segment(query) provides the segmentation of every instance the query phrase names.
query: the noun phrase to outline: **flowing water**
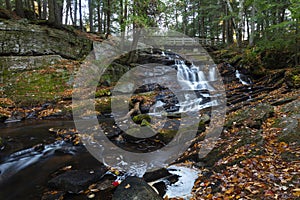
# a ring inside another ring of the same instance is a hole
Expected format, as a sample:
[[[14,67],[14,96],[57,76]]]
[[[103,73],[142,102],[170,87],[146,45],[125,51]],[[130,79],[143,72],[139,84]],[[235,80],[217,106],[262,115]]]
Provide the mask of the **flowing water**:
[[[55,136],[48,132],[49,128],[73,128],[74,126],[73,121],[27,121],[25,122],[13,123],[1,128],[0,127],[1,137],[7,140],[7,145],[0,153],[0,199],[10,200],[11,199],[40,199],[47,182],[51,178],[51,174],[66,166],[70,165],[78,169],[92,169],[99,166],[99,162],[94,158],[82,147],[72,145],[62,141],[55,141]]]
[[[68,165],[74,166],[78,169],[90,169],[98,166],[99,162],[94,158],[81,146],[73,146],[63,141],[56,141],[55,136],[49,133],[49,128],[74,128],[73,122],[69,121],[27,121],[25,122],[13,123],[0,127],[1,137],[8,141],[7,147],[0,151],[0,199],[25,199],[39,199],[47,182],[51,178],[51,174]],[[183,90],[187,91],[184,97],[184,101],[179,102],[174,106],[178,109],[173,111],[181,113],[192,111],[194,112],[205,108],[218,105],[218,94],[215,94],[214,82],[218,81],[216,73],[216,66],[211,66],[205,70],[203,66],[196,66],[187,64],[177,56],[173,57],[164,52],[161,55],[175,60],[175,65],[173,66],[177,71],[177,78]],[[170,170],[183,177],[180,182],[175,188],[169,187],[168,195],[173,196],[180,196],[179,189],[188,196],[192,186],[194,182],[186,182],[189,177],[194,180],[196,176],[195,172],[182,168],[171,167]],[[167,112],[165,110],[166,103],[162,100],[157,100],[155,104],[151,107],[149,114],[156,115]],[[147,169],[147,165],[141,166],[132,166],[132,170],[126,174],[142,177]]]

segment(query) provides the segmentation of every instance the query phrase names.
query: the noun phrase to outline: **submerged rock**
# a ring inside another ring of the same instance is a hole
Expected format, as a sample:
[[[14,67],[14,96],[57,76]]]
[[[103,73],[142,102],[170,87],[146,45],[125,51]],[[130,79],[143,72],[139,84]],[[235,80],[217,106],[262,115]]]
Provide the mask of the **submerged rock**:
[[[129,177],[123,181],[117,188],[114,193],[113,196],[112,200],[142,200],[140,199],[147,200],[162,200],[162,199],[151,187],[151,186],[146,183],[143,179],[136,177]]]

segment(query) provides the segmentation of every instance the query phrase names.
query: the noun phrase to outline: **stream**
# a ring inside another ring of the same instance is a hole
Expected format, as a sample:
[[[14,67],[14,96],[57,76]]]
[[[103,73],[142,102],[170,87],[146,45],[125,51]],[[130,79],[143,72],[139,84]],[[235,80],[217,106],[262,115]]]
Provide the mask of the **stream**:
[[[55,136],[49,133],[49,128],[73,128],[74,126],[73,121],[27,121],[10,124],[1,128],[1,137],[8,141],[7,147],[0,152],[0,156],[1,160],[0,165],[0,199],[40,199],[47,181],[51,178],[51,174],[66,166],[70,166],[70,165],[79,169],[92,169],[98,166],[99,162],[93,157],[81,146],[73,146],[62,141],[55,141]]]
[[[73,144],[57,139],[55,135],[49,132],[49,128],[60,129],[76,128],[73,121],[64,121],[44,120],[42,121],[30,120],[14,123],[9,123],[0,127],[1,136],[6,142],[5,148],[0,151],[0,199],[40,199],[46,188],[49,180],[54,177],[56,172],[67,166],[77,169],[93,170],[98,168],[100,164],[82,145],[73,146]],[[165,114],[194,112],[220,105],[219,98],[219,94],[215,92],[214,82],[217,82],[216,67],[213,66],[208,69],[204,70],[191,64],[187,65],[184,61],[176,59],[174,67],[177,71],[177,79],[183,90],[188,91],[183,94],[183,101],[179,102],[173,97],[166,101],[166,96],[161,95],[152,106],[148,112],[153,118],[160,117]],[[167,188],[166,194],[170,197],[182,196],[189,197],[194,181],[197,177],[197,172],[191,169],[187,169],[183,167],[170,166],[168,170],[180,177],[178,182],[172,186],[165,180],[161,180],[166,184]],[[243,75],[238,71],[236,71],[236,78],[244,85],[251,85],[248,81],[243,79]],[[114,132],[110,120],[106,128]],[[112,140],[116,140],[120,136],[113,133]],[[129,143],[124,143],[123,147],[127,148]],[[149,148],[149,142],[144,144]],[[103,119],[105,123],[110,119]],[[163,51],[162,56],[167,56]]]

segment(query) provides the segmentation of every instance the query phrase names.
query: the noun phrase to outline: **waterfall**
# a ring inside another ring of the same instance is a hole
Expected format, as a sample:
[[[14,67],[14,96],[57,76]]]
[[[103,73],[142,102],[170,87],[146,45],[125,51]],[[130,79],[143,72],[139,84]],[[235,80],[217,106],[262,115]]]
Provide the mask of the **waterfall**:
[[[217,74],[215,66],[208,66],[210,67],[202,66],[197,66],[193,64],[188,64],[181,58],[177,55],[170,55],[166,52],[162,51],[161,56],[167,57],[173,60],[175,64],[174,67],[177,71],[177,80],[181,88],[183,95],[183,100],[173,106],[178,107],[178,112],[184,112],[197,111],[204,108],[213,106],[218,105],[217,100],[212,100],[211,92],[215,91],[215,89],[212,85],[213,82],[217,81]],[[150,113],[154,115],[161,115],[164,111],[164,106],[166,105],[159,101],[154,104],[150,110]]]

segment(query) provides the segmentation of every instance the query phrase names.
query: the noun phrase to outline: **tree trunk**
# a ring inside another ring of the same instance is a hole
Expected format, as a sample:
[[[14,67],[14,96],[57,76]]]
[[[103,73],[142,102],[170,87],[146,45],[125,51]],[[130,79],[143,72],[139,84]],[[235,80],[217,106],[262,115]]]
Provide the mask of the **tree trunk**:
[[[48,4],[47,0],[42,0],[42,10],[41,19],[46,20],[47,16],[47,4]]]
[[[251,32],[249,38],[249,45],[251,48],[254,44],[255,30],[255,24],[254,20],[255,16],[255,8],[256,7],[252,6],[251,15]]]
[[[111,4],[110,0],[107,0],[107,26],[106,33],[106,37],[107,39],[110,34],[110,27],[111,13],[111,7],[110,2]]]
[[[36,14],[35,3],[35,1],[33,0],[31,0],[31,4],[33,15],[33,19],[36,20],[37,19],[36,16],[37,12]]]
[[[65,22],[66,26],[68,23],[69,13],[71,9],[71,0],[66,0],[66,7]],[[70,16],[72,16],[71,13]]]
[[[77,16],[78,8],[78,4],[77,0],[74,0],[74,17],[73,26],[75,26],[76,28],[77,24]]]
[[[6,9],[10,11],[12,10],[11,4],[10,0],[5,0],[6,5]]]
[[[63,2],[60,0],[50,0],[48,1],[49,13],[49,17],[48,22],[54,26],[60,28],[62,24],[62,16]]]
[[[296,50],[295,53],[295,66],[298,66],[300,63],[300,54],[299,56],[300,50],[300,44],[299,39],[300,41],[299,34],[299,18],[296,18],[296,28],[295,35],[296,33],[295,39],[296,39],[295,43],[296,41],[295,50]]]
[[[38,5],[38,18],[41,19],[42,19],[42,7],[41,0],[39,0],[37,1]]]
[[[79,16],[80,20],[79,18],[80,22],[80,28],[83,32],[84,31],[83,26],[82,11],[82,0],[79,0]]]
[[[23,18],[24,17],[25,17],[23,5],[23,1],[21,0],[15,0],[15,5],[16,13],[18,16]]]
[[[48,22],[51,24],[54,24],[55,22],[55,12],[54,14],[55,10],[55,3],[54,1],[56,0],[48,0],[48,4],[49,12]]]
[[[88,0],[89,14],[89,22],[90,32],[94,32],[93,17],[94,13],[93,15],[94,8],[93,7],[93,2],[92,0]]]
[[[97,4],[97,12],[98,26],[98,32],[101,33],[102,33],[102,13],[101,6],[101,2],[100,0]]]

